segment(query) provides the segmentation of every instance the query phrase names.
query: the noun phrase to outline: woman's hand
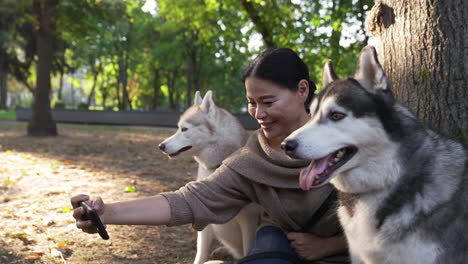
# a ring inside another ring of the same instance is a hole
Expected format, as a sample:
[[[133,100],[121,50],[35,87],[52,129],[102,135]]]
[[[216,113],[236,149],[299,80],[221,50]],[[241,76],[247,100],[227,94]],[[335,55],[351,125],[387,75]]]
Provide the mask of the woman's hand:
[[[306,260],[317,260],[322,258],[328,256],[344,252],[346,251],[347,247],[346,241],[343,235],[333,237],[325,238],[319,237],[309,233],[291,232],[287,234],[287,238],[291,241],[291,246],[300,257]]]
[[[97,233],[97,228],[93,225],[91,221],[86,219],[85,214],[85,209],[79,204],[83,201],[86,201],[91,207],[95,209],[98,215],[103,216],[105,206],[103,201],[100,197],[90,200],[90,196],[83,194],[79,195],[71,197],[71,202],[73,209],[73,216],[76,221],[76,226],[83,231],[90,234]],[[104,223],[103,219],[101,218],[102,222]]]

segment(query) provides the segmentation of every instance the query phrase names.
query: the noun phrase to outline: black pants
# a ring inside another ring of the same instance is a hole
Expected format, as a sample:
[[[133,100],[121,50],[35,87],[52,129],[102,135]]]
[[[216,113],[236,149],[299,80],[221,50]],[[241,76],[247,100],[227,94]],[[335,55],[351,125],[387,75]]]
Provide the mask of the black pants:
[[[238,261],[234,261],[224,262],[224,264],[333,264],[346,264],[350,263],[349,259],[347,255],[334,256],[318,261],[309,261],[301,260],[291,247],[289,241],[283,231],[279,228],[271,226],[265,226],[257,231],[253,247],[249,252],[246,257]]]

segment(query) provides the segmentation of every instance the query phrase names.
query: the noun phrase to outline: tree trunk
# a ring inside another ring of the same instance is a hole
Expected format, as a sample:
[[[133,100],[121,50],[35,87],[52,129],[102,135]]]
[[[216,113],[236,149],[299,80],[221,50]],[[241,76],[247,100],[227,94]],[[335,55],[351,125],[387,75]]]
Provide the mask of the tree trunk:
[[[175,84],[176,86],[176,80],[178,76],[178,69],[171,69],[173,70],[168,70],[167,75],[167,82],[169,98],[169,107],[173,110],[179,110],[177,106],[176,101],[175,95],[176,93],[176,89]]]
[[[186,90],[186,96],[185,105],[187,109],[191,104],[191,96],[193,88],[192,88],[194,83],[195,75],[195,69],[196,65],[195,59],[190,53],[187,59],[188,59],[188,65],[186,71],[186,77],[187,81]]]
[[[90,105],[91,107],[92,99],[94,98],[95,90],[97,85],[98,77],[99,74],[102,70],[102,65],[100,62],[97,68],[94,63],[95,63],[93,59],[90,63],[93,75],[93,82],[91,90],[87,100],[88,109]]]
[[[367,25],[370,31],[378,39],[378,46],[379,58],[392,84],[392,89],[399,100],[413,110],[418,117],[430,127],[447,135],[468,140],[468,29],[467,25],[468,9],[468,2],[464,0],[431,1],[427,0],[410,1],[400,0],[382,0],[375,5],[367,17]]]
[[[118,79],[120,83],[119,86],[121,86],[122,92],[122,97],[119,101],[121,105],[119,108],[121,110],[126,110],[131,109],[131,103],[129,99],[127,87],[128,81],[128,72],[127,74],[128,66],[128,61],[127,56],[129,55],[122,54],[122,55],[119,59],[119,66],[118,75],[119,75]]]
[[[27,129],[29,136],[53,136],[57,135],[56,123],[52,119],[50,105],[51,80],[50,75],[52,69],[53,55],[53,45],[55,38],[53,16],[59,0],[34,0],[34,11],[39,23],[39,27],[36,33],[37,39],[37,50],[38,60],[36,69],[37,73],[36,87],[34,97],[34,102],[32,114]]]
[[[0,109],[6,109],[7,105],[7,78],[6,59],[0,50]]]
[[[63,95],[63,82],[64,74],[64,70],[62,67],[59,72],[60,79],[59,81],[58,96],[58,100],[62,102],[63,97],[62,93]]]
[[[159,105],[161,90],[161,77],[160,68],[153,68],[153,73],[154,77],[153,82],[153,92],[152,109],[157,109],[158,105]]]
[[[6,109],[7,99],[7,77],[8,73],[7,68],[7,59],[8,55],[6,49],[8,43],[1,43],[0,46],[0,109]],[[7,35],[10,30],[8,26],[8,22],[11,18],[4,12],[2,13],[0,10],[0,32]],[[10,23],[13,21],[9,21]]]

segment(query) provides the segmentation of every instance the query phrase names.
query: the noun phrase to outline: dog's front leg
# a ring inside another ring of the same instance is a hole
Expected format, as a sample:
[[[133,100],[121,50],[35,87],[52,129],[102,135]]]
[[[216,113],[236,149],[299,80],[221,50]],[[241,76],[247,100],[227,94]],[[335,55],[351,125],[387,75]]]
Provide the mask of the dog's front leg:
[[[241,229],[242,237],[242,247],[243,252],[242,257],[246,256],[250,250],[253,245],[255,238],[256,231],[259,225],[261,208],[258,204],[251,203],[246,206],[242,209],[240,213],[242,217],[239,217],[239,224]]]
[[[197,264],[202,264],[207,261],[209,256],[212,243],[214,239],[214,233],[211,225],[206,226],[202,231],[197,232],[197,250],[194,262],[192,263]]]

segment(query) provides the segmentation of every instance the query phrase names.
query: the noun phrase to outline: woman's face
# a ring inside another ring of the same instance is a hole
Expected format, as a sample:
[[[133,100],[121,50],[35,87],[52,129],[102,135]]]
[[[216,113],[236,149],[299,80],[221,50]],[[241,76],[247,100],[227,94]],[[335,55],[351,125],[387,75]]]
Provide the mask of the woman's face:
[[[280,86],[270,81],[261,79],[254,77],[248,77],[245,82],[246,93],[248,101],[248,108],[249,114],[257,120],[261,127],[265,136],[272,147],[279,147],[279,144],[293,131],[305,124],[310,117],[305,110],[304,105],[309,91],[308,82],[303,79],[299,84],[299,88],[296,92],[291,91],[285,87]]]

